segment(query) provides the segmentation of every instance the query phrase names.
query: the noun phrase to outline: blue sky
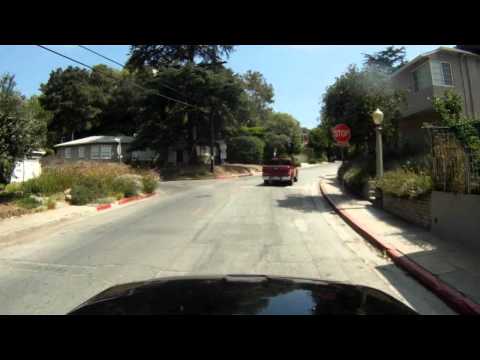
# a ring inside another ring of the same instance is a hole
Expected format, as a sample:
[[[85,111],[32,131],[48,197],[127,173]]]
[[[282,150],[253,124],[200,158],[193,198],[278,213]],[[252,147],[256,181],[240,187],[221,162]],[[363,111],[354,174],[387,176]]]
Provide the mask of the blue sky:
[[[371,53],[384,49],[387,45],[251,45],[238,46],[230,58],[228,64],[236,72],[243,73],[249,69],[260,71],[274,88],[275,94],[274,110],[290,113],[301,122],[302,126],[311,128],[317,125],[321,97],[327,86],[333,83],[336,77],[346,70],[349,64],[362,64],[364,53]],[[28,96],[38,93],[40,84],[47,81],[50,73],[53,69],[74,64],[67,60],[33,45],[0,45],[0,74],[7,72],[15,74],[18,88],[22,93]],[[52,49],[90,65],[105,63],[115,68],[119,67],[74,45],[47,45]],[[121,63],[125,62],[128,56],[128,45],[87,45],[92,49]],[[405,45],[408,61],[419,54],[436,48],[441,45]]]

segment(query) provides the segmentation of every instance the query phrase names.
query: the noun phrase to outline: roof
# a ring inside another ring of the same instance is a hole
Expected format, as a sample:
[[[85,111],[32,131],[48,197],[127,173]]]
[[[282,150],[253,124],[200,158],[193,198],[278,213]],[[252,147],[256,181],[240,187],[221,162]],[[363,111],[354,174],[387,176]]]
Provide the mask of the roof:
[[[432,51],[421,54],[416,57],[391,74],[391,78],[402,72],[422,59],[427,58],[434,54],[439,53],[437,52],[443,51],[461,54],[469,55],[477,57],[480,57],[480,55],[475,54],[475,53],[455,48],[445,47],[440,47]]]
[[[54,147],[63,147],[70,146],[83,145],[101,143],[118,143],[118,138],[123,143],[131,143],[135,138],[128,136],[91,136],[84,138],[66,142],[55,145]]]

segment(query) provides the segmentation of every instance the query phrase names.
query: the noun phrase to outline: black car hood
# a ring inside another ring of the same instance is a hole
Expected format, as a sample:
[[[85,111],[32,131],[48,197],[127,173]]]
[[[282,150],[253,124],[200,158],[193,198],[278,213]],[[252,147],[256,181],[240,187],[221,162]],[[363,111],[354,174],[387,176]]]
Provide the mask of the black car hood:
[[[350,314],[360,315],[383,314],[416,314],[412,309],[390,296],[378,290],[369,287],[301,278],[242,275],[229,275],[227,276],[195,277],[173,277],[114,286],[88,300],[69,313],[73,315],[112,315],[121,314],[125,315],[136,314],[146,315],[159,314],[168,315],[199,314],[276,315],[321,315]]]

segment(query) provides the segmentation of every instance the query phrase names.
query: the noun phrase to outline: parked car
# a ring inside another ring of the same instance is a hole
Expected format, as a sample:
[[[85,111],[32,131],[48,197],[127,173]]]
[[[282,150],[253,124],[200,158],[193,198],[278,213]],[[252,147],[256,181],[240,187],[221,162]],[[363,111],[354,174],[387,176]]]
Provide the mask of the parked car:
[[[264,184],[268,185],[274,182],[285,182],[289,185],[293,185],[293,181],[294,182],[298,181],[298,165],[293,160],[286,158],[275,158],[263,164],[262,171],[262,175],[264,180]]]

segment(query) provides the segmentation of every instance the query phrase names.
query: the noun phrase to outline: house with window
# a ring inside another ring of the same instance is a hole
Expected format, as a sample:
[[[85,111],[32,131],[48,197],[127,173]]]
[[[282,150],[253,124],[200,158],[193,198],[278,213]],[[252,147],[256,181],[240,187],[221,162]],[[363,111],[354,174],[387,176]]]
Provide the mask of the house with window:
[[[434,96],[441,96],[447,89],[453,89],[462,97],[464,114],[469,117],[480,117],[480,55],[456,48],[441,47],[432,51],[418,56],[394,72],[391,76],[394,87],[406,91],[406,105],[401,109],[402,117],[399,122],[400,146],[408,145],[413,149],[419,151],[425,150],[427,142],[425,131],[421,129],[423,123],[437,123],[440,119],[438,114],[434,111],[432,101]]]
[[[135,138],[127,136],[91,136],[58,144],[54,146],[56,150],[56,154],[61,158],[67,160],[84,160],[107,161],[125,161],[129,160],[150,161],[154,159],[155,153],[149,150],[145,151],[128,151],[129,146]]]

